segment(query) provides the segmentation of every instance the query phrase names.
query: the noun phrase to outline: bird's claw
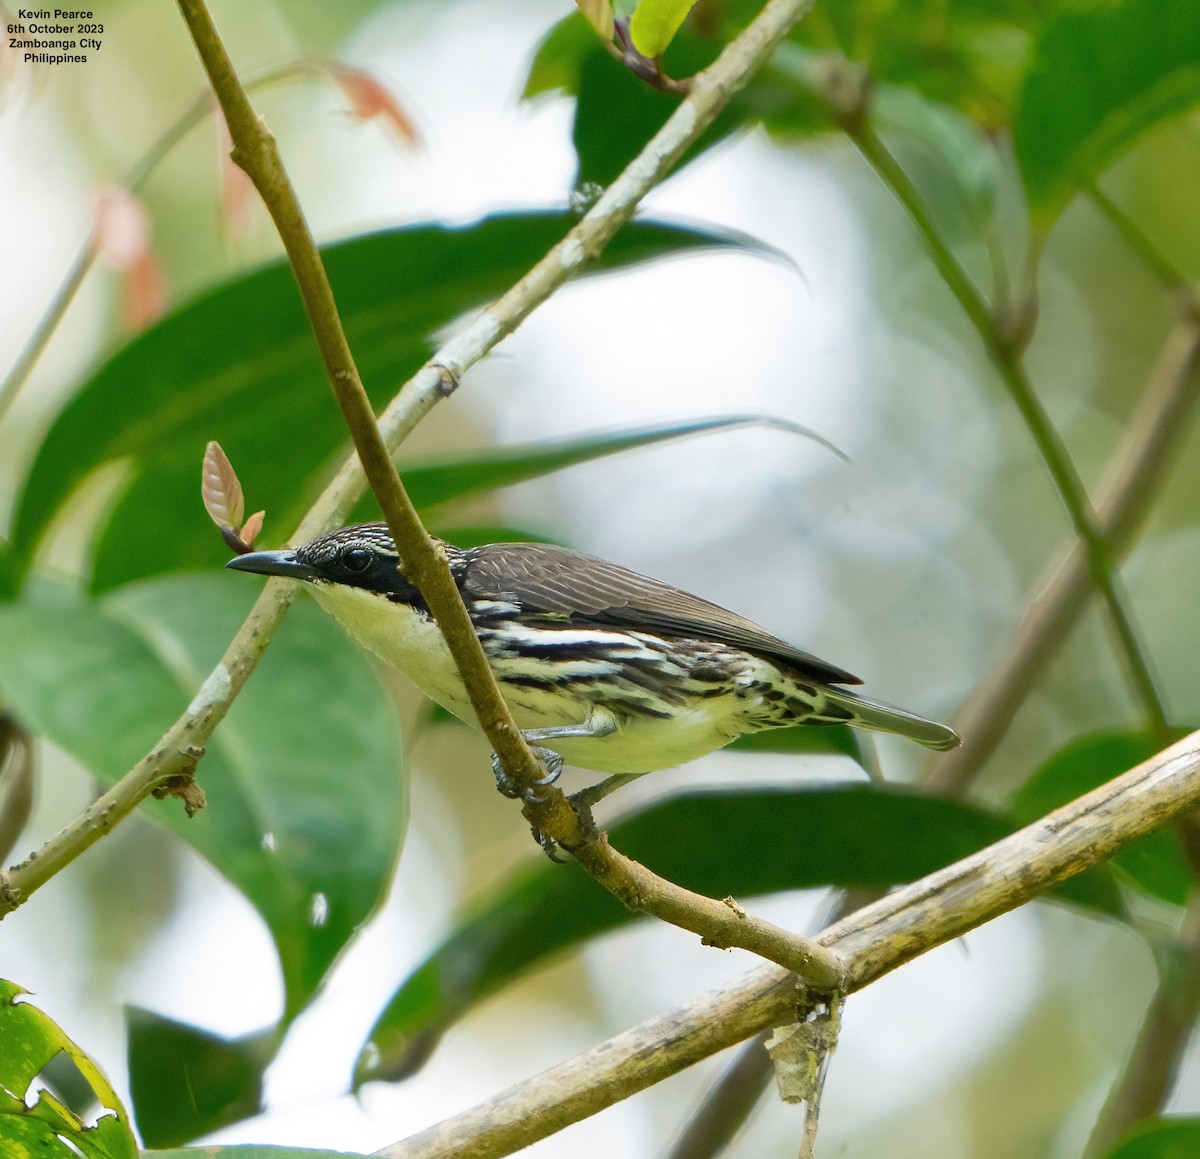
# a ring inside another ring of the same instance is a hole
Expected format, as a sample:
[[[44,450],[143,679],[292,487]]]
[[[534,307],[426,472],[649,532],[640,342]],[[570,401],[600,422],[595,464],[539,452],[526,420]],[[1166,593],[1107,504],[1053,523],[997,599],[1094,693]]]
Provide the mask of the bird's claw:
[[[541,790],[555,783],[561,774],[564,763],[562,756],[552,750],[532,745],[531,750],[543,769],[544,775],[531,784],[523,784],[519,782],[508,773],[497,754],[492,754],[492,769],[498,791],[503,795],[511,799],[520,799],[530,803],[536,803],[544,799]]]
[[[547,857],[556,864],[565,864],[568,859],[559,855],[558,846],[554,839],[550,837],[535,826],[531,826],[531,833]]]

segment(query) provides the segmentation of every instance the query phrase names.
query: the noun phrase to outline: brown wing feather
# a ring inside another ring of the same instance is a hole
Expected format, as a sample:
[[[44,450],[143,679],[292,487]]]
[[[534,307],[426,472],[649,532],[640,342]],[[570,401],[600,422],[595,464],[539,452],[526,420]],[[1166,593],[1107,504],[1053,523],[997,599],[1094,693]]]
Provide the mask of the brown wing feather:
[[[672,635],[711,639],[780,659],[825,683],[862,684],[861,679],[775,637],[750,620],[679,589],[586,554],[550,545],[527,543],[486,545],[463,552],[464,569],[462,587],[476,597],[514,599],[525,607],[622,628],[642,627]]]

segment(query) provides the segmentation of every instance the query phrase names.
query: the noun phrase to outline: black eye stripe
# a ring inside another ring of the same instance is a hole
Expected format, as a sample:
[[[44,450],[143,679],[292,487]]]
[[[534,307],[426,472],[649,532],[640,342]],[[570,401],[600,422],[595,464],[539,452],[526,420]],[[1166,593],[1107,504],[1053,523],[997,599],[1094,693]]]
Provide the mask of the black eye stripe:
[[[371,552],[364,548],[353,548],[343,553],[341,560],[343,566],[352,573],[363,573],[370,567],[373,557]]]

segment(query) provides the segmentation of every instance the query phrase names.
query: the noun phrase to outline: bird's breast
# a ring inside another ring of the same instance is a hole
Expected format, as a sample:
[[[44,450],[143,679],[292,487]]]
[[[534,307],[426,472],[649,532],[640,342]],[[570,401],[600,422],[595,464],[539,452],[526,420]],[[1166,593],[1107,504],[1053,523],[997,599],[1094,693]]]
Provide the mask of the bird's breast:
[[[430,615],[408,604],[391,601],[379,593],[334,584],[312,584],[309,589],[320,606],[335,618],[347,633],[374,655],[412,680],[425,695],[468,723],[476,724],[465,689],[441,632]]]

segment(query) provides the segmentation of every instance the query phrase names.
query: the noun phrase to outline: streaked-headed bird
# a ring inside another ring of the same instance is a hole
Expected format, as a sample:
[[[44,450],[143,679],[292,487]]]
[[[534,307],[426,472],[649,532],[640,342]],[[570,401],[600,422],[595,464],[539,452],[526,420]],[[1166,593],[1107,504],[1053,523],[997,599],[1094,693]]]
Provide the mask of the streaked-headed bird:
[[[612,775],[588,803],[635,775],[682,764],[726,745],[742,735],[785,726],[842,724],[906,737],[936,751],[955,747],[960,739],[949,727],[844,688],[861,680],[776,637],[753,622],[701,598],[593,556],[556,546],[525,542],[492,544],[463,550],[444,544],[451,572],[514,719],[529,741],[540,746],[552,781],[563,762]],[[296,549],[245,553],[228,562],[229,568],[302,580],[319,604],[360,644],[411,679],[425,695],[471,726],[479,727],[451,654],[418,589],[411,583],[385,523],[367,523],[338,529]],[[500,788],[511,793],[502,769],[495,767]]]

